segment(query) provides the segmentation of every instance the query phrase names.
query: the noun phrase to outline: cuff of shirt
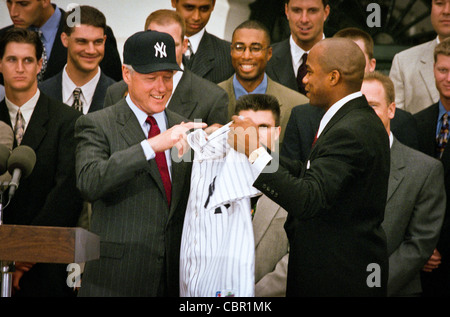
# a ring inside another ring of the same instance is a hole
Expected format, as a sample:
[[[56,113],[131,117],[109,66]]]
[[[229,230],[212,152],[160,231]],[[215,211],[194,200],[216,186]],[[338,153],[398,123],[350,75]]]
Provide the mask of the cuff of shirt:
[[[266,166],[273,158],[266,150],[264,150],[261,155],[259,155],[252,165],[252,167],[258,174],[259,175]]]
[[[141,142],[141,145],[144,152],[144,154],[147,160],[151,160],[152,159],[156,156],[154,151],[146,139]]]

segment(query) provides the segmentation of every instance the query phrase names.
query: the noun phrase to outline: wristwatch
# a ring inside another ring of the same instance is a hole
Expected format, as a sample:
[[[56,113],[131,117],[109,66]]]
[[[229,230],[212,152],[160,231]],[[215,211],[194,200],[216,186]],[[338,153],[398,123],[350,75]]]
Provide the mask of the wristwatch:
[[[251,164],[253,164],[256,160],[265,150],[265,148],[261,146],[252,152],[250,154],[248,159]]]

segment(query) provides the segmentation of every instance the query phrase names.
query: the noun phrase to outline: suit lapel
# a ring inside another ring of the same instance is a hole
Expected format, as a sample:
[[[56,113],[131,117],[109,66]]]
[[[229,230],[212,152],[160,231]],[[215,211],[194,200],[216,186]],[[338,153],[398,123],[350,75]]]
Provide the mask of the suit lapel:
[[[256,248],[267,230],[272,220],[278,211],[281,207],[277,204],[265,196],[261,196],[258,201],[255,214],[253,220],[255,246]]]
[[[133,112],[128,105],[125,99],[119,101],[118,109],[116,115],[116,120],[118,124],[122,126],[120,133],[128,146],[132,146],[137,144],[143,141],[146,137],[142,130],[136,117]],[[151,176],[154,180],[162,193],[165,193],[163,184],[155,160],[150,160],[148,165],[146,166],[146,170]]]
[[[398,141],[394,138],[393,144],[391,148],[391,158],[390,169],[389,182],[387,196],[387,201],[389,201],[393,194],[396,190],[404,178],[405,177],[404,170],[405,165],[404,160],[400,151]]]
[[[95,90],[91,104],[88,113],[93,112],[99,110],[103,108],[105,94],[108,87],[108,84],[106,80],[105,76],[103,72],[102,71]]]
[[[25,145],[29,146],[36,151],[39,145],[46,134],[47,130],[46,126],[49,119],[49,106],[47,97],[41,94],[31,116],[30,121],[27,126],[23,138],[21,145]]]
[[[206,30],[201,40],[197,51],[193,59],[190,69],[195,73],[201,77],[203,77],[209,72],[213,69],[215,56],[214,51],[214,46],[213,48],[208,32],[207,34]]]
[[[430,90],[431,86],[434,88],[435,77],[434,79],[433,63],[434,64],[433,54],[424,54],[420,57],[419,66],[419,72],[421,80],[423,85],[426,89],[431,99],[432,100],[436,100],[440,98],[436,89]],[[426,50],[432,52],[437,44],[437,40],[435,39],[428,45]],[[433,83],[433,85],[429,85],[429,83]]]
[[[192,89],[192,72],[186,69],[183,74],[167,107],[169,109],[177,113],[186,118],[190,118],[197,105],[197,101],[192,101],[190,97]]]
[[[286,86],[298,92],[298,88],[296,85],[296,79],[292,64],[292,56],[290,50],[289,38],[279,44],[280,48],[279,54],[272,57],[273,61],[271,66],[272,73],[275,78],[271,78],[274,80],[281,83]]]

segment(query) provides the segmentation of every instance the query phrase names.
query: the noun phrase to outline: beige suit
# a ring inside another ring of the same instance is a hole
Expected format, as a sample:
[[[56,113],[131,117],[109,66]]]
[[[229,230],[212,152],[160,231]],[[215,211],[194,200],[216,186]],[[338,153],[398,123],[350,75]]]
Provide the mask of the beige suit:
[[[302,94],[284,86],[274,81],[267,76],[268,81],[268,85],[266,93],[275,96],[278,100],[280,104],[281,115],[280,116],[281,133],[280,136],[280,143],[283,141],[284,133],[287,123],[289,119],[292,107],[310,102],[308,98]],[[236,97],[234,92],[233,83],[233,76],[227,80],[218,84],[222,88],[228,93],[229,99],[229,109],[228,107],[229,119],[234,114],[236,102]]]
[[[255,244],[255,297],[282,297],[286,296],[286,285],[287,269],[289,254],[289,245],[284,226],[287,216],[287,212],[277,204],[264,195],[258,201],[255,214],[253,220],[253,224]]]
[[[434,61],[434,50],[437,44],[437,38],[433,40],[420,45],[415,46],[399,53],[394,56],[389,76],[394,83],[396,96],[396,106],[413,114],[435,103],[439,100],[439,94],[436,88],[433,69]]]

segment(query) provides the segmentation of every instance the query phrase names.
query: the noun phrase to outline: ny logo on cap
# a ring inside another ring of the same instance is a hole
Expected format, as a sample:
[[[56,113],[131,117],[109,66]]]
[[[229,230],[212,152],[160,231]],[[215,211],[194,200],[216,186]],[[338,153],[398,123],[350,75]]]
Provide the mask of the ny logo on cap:
[[[155,49],[155,57],[158,57],[158,52],[160,56],[159,56],[160,58],[167,57],[166,50],[166,46],[162,41],[161,43],[157,42],[154,47]]]

